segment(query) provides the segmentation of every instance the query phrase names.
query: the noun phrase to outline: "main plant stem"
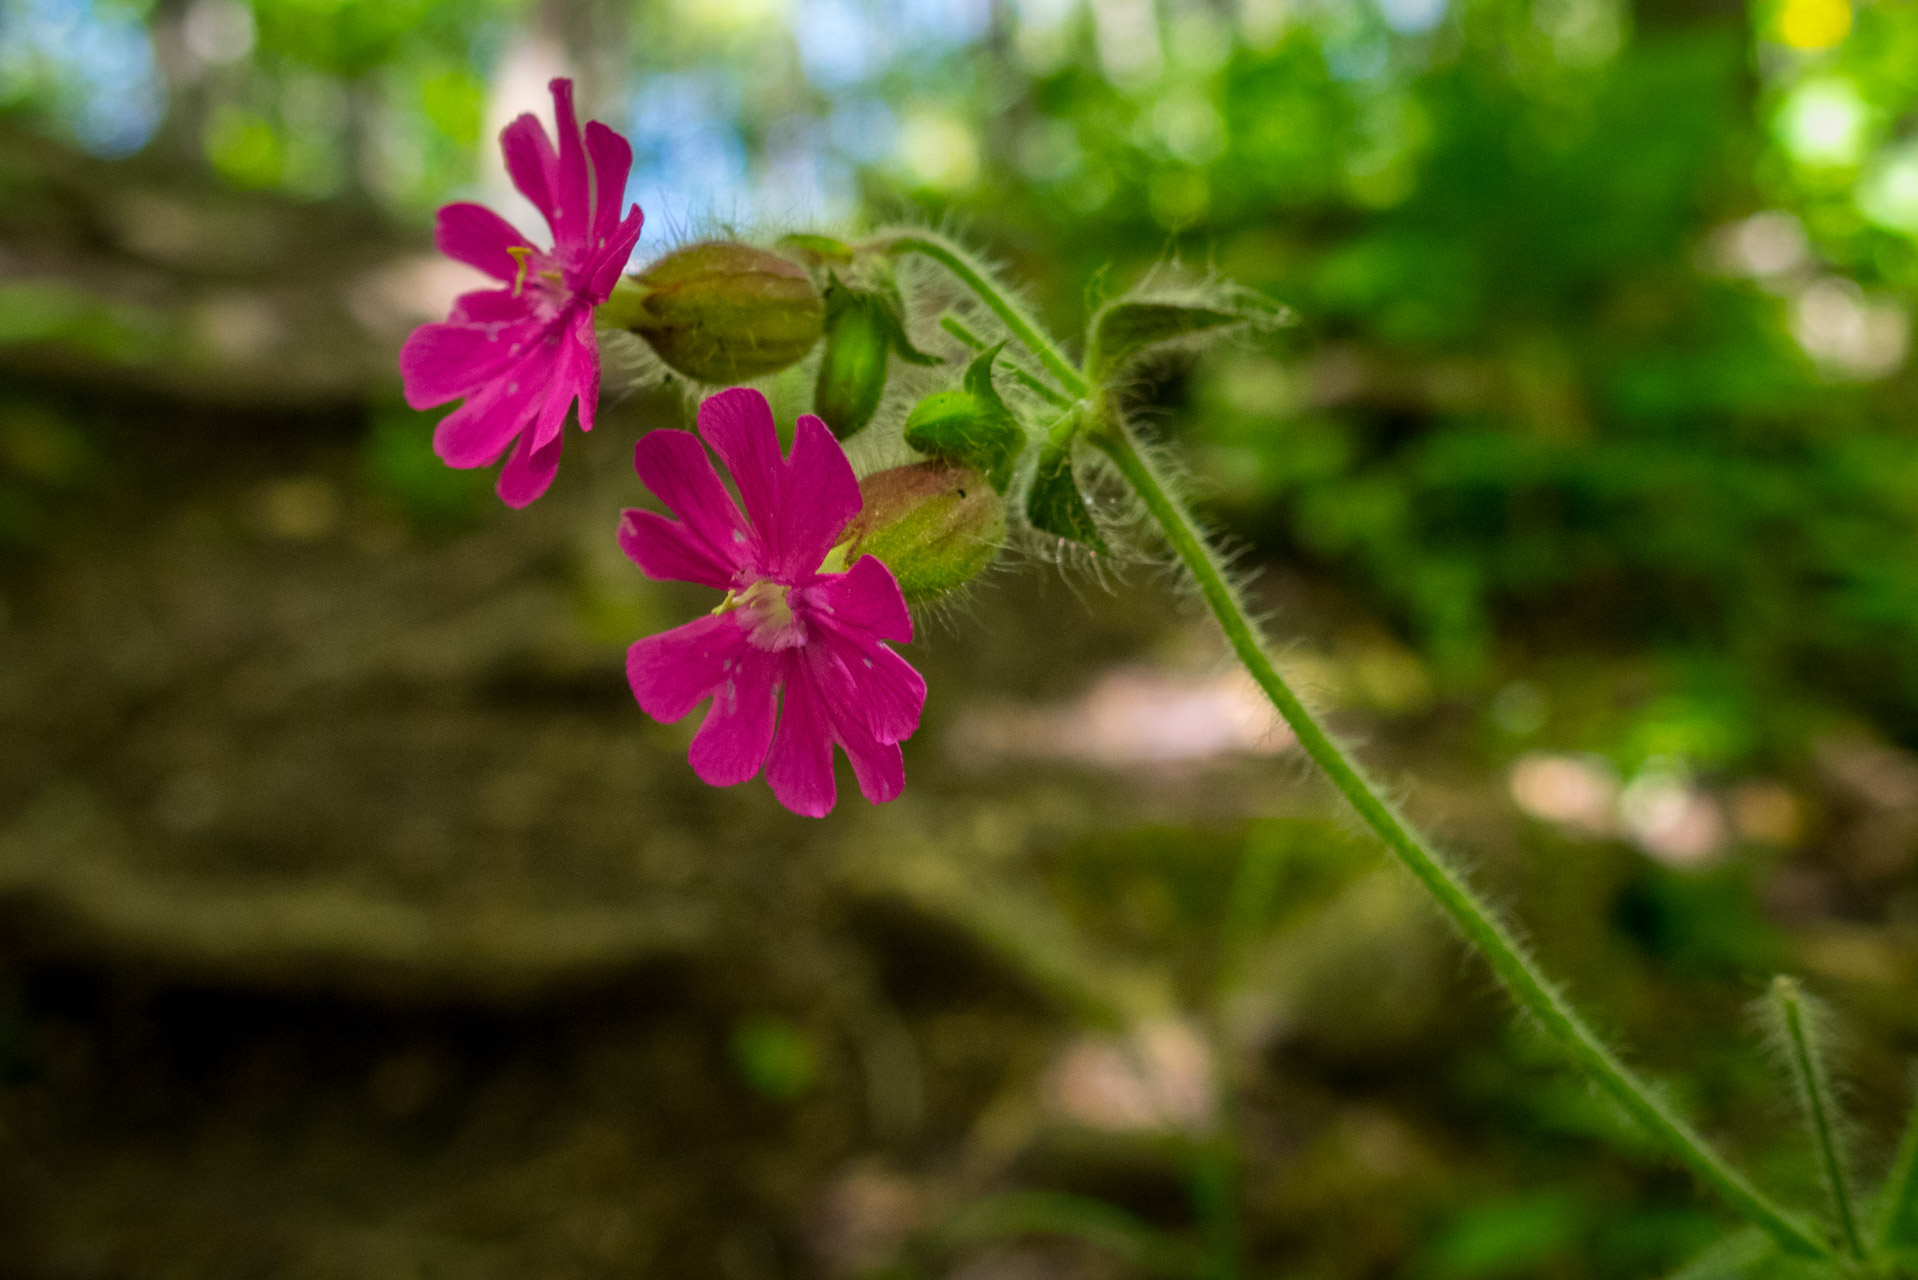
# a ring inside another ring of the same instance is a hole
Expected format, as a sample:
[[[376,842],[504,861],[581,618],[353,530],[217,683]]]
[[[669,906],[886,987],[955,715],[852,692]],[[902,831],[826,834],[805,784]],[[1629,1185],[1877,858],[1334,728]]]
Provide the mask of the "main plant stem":
[[[1514,999],[1599,1087],[1740,1214],[1798,1256],[1834,1260],[1831,1244],[1793,1218],[1748,1181],[1633,1073],[1573,1010],[1498,919],[1453,870],[1421,843],[1342,753],[1273,666],[1248,615],[1196,525],[1138,449],[1118,416],[1101,402],[1088,417],[1087,439],[1109,457],[1193,576],[1237,656],[1311,757],[1356,811],[1450,917],[1470,945],[1481,953]],[[954,244],[928,232],[883,232],[873,243],[895,255],[914,251],[941,263],[971,289],[1072,397],[1086,401],[1092,390],[1084,376],[1030,317],[989,279],[987,273]]]
[[[1504,926],[1451,868],[1425,847],[1357,771],[1275,669],[1243,607],[1193,521],[1165,487],[1123,427],[1109,416],[1089,435],[1134,490],[1194,578],[1237,655],[1310,756],[1362,818],[1445,911],[1469,943],[1484,956],[1508,991],[1548,1034],[1618,1104],[1666,1144],[1677,1158],[1748,1220],[1770,1233],[1786,1250],[1803,1256],[1830,1257],[1830,1246],[1783,1211],[1713,1150],[1603,1043],[1566,1002]]]

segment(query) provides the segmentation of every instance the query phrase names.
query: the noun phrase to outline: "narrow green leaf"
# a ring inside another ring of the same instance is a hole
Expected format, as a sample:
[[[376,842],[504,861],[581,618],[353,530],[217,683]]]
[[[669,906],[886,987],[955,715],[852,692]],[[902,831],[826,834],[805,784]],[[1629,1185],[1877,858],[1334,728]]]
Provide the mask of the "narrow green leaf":
[[[984,473],[996,492],[1006,493],[1026,443],[1025,431],[1006,407],[992,384],[992,366],[1004,343],[983,352],[971,362],[964,379],[964,389],[933,393],[913,408],[904,430],[907,444],[933,458],[973,468]]]
[[[1095,314],[1089,332],[1087,370],[1095,380],[1103,379],[1154,348],[1205,333],[1223,330],[1241,323],[1247,317],[1237,312],[1199,306],[1121,300],[1105,305]]]
[[[1819,1034],[1817,1013],[1795,980],[1781,975],[1773,980],[1770,996],[1805,1119],[1819,1157],[1821,1171],[1847,1251],[1856,1259],[1865,1256],[1846,1175],[1840,1132],[1841,1119],[1833,1098]]]
[[[1027,519],[1037,529],[1087,546],[1103,554],[1110,554],[1079,488],[1072,468],[1072,437],[1068,437],[1049,441],[1040,454],[1027,501]]]
[[[1069,1237],[1099,1247],[1142,1271],[1171,1280],[1196,1280],[1211,1271],[1206,1252],[1162,1231],[1103,1201],[1065,1193],[1016,1192],[984,1197],[959,1209],[937,1234],[947,1248],[1023,1235],[1046,1234]]]
[[[1918,1244],[1918,1101],[1914,1101],[1892,1169],[1879,1193],[1875,1210],[1875,1238],[1881,1250]]]
[[[980,400],[983,405],[1002,416],[1011,417],[995,387],[992,376],[994,363],[1006,344],[1002,341],[978,354],[969,364],[963,379],[965,389]]]
[[[1007,371],[1026,389],[1058,408],[1067,408],[1071,402],[1061,393],[1016,363],[1008,362]],[[957,317],[949,313],[941,318],[941,327],[975,352],[983,352],[988,344]]]
[[[1748,1280],[1752,1268],[1760,1267],[1776,1258],[1778,1254],[1777,1245],[1757,1228],[1745,1228],[1734,1232],[1704,1249],[1676,1271],[1669,1274],[1665,1280]]]
[[[878,304],[882,325],[891,345],[893,353],[908,363],[924,367],[943,363],[942,357],[917,350],[906,331],[903,316],[903,305],[895,296],[873,295],[881,300]]]

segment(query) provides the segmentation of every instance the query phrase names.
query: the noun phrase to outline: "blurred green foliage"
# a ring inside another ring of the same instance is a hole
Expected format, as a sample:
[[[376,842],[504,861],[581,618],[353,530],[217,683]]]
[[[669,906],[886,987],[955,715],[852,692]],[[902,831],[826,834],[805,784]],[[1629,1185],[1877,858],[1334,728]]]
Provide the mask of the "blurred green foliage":
[[[790,221],[912,209],[957,218],[1031,280],[1060,326],[1170,252],[1290,303],[1306,323],[1158,385],[1211,508],[1236,534],[1336,573],[1416,644],[1446,689],[1489,693],[1542,651],[1585,654],[1650,686],[1634,714],[1551,734],[1637,763],[1673,751],[1710,765],[1789,758],[1810,725],[1863,715],[1897,736],[1918,733],[1918,458],[1907,422],[1909,305],[1918,280],[1918,159],[1900,125],[1918,97],[1918,18],[1906,4],[1765,0],[1742,18],[1609,0],[1342,0],[1306,5],[1155,0],[1104,6],[916,0],[889,21],[861,0],[743,0],[634,9],[605,0],[549,5],[196,0],[145,10],[172,107],[212,169],[231,183],[316,197],[366,190],[412,219],[491,172],[483,131],[531,102],[543,74],[570,67],[598,111],[633,136],[639,157],[632,189],[666,237],[715,217]],[[105,25],[137,12],[94,0],[7,0],[0,17],[16,52],[0,76],[18,109],[84,119],[84,47],[33,36],[50,13]],[[137,320],[38,295],[9,313],[122,347],[140,337]],[[1694,730],[1677,746],[1653,745],[1678,703]]]
[[[1218,526],[1389,635],[1360,643],[1346,703],[1382,713],[1483,707],[1449,749],[1478,769],[1540,745],[1597,752],[1623,775],[1802,773],[1814,737],[1850,720],[1918,742],[1918,459],[1908,341],[1918,270],[1918,7],[1900,0],[1757,0],[1747,12],[1662,0],[1129,0],[690,0],[650,6],[599,0],[0,0],[0,111],[86,147],[274,199],[377,209],[400,251],[418,251],[440,200],[505,195],[487,133],[539,100],[547,74],[576,73],[591,111],[633,137],[649,255],[718,220],[835,230],[842,220],[942,219],[1005,260],[1061,334],[1166,258],[1258,289],[1301,319],[1192,364],[1150,365],[1137,383]],[[1638,1276],[1710,1241],[1714,1222],[1680,1182],[1649,1184],[1591,1143],[1634,1149],[1631,1130],[1484,1001],[1461,997],[1449,956],[1359,838],[1312,817],[1216,829],[1171,822],[1044,845],[1021,877],[969,867],[950,917],[1092,1025],[1149,1011],[1204,1018],[1244,990],[1284,1012],[1284,1053],[1304,1063],[1257,1106],[1299,1127],[1255,1135],[1284,1174],[1248,1180],[1253,1253],[1310,1257],[1329,1274]],[[1640,1037],[1686,1102],[1719,1116],[1750,1111],[1775,1083],[1749,1060],[1726,995],[1786,960],[1762,899],[1769,853],[1706,872],[1660,867],[1614,843],[1565,840],[1537,828],[1525,900],[1548,960]],[[49,346],[100,369],[152,361],[179,339],[154,312],[53,257],[0,264],[0,352]],[[90,426],[17,394],[0,397],[0,544],[28,546],[113,463]],[[428,533],[460,533],[495,510],[485,475],[447,471],[430,452],[431,416],[410,412],[371,375],[359,474],[378,502]],[[746,1013],[717,1038],[732,1079],[756,1099],[794,1108],[833,1086],[828,1037],[795,1017]],[[1067,1221],[1178,1271],[1186,1255],[1126,1218],[1069,1197],[999,1202],[1005,1222]],[[1765,1147],[1766,1172],[1803,1163]],[[1366,1203],[1359,1231],[1332,1210]],[[1378,1122],[1380,1098],[1411,1120]]]

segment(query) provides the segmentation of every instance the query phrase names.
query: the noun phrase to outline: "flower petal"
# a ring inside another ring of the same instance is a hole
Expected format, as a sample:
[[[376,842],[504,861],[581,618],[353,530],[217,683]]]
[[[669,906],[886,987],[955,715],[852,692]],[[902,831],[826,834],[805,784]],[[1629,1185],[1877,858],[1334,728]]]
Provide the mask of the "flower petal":
[[[849,726],[843,726],[840,741],[845,750],[861,792],[870,803],[879,804],[894,800],[902,793],[904,785],[903,755],[898,744],[881,742]]]
[[[907,644],[913,637],[912,619],[893,573],[876,556],[861,556],[846,573],[823,576],[806,590],[806,600],[829,615],[839,626],[884,640]]]
[[[574,351],[574,367],[572,371],[578,399],[578,421],[582,431],[590,432],[594,428],[601,381],[601,368],[593,312],[588,308],[581,308],[576,319],[573,333]]]
[[[475,291],[462,294],[456,299],[449,317],[449,322],[479,325],[507,324],[533,319],[532,302],[523,294],[516,295],[509,287]]]
[[[705,616],[669,631],[641,639],[629,648],[627,667],[629,684],[641,709],[657,720],[668,723],[680,720],[721,687],[747,647],[747,634],[734,614]]]
[[[750,388],[731,388],[704,399],[697,413],[698,431],[726,465],[739,492],[747,518],[759,534],[762,552],[767,562],[776,558],[783,465],[773,414],[763,393]],[[770,562],[759,566],[770,570]]]
[[[492,464],[537,410],[546,382],[541,364],[548,354],[538,349],[511,369],[510,376],[497,376],[470,395],[465,404],[440,421],[434,435],[434,448],[443,461],[456,468],[471,468]]]
[[[847,717],[856,717],[879,743],[898,743],[910,737],[918,728],[927,694],[925,679],[901,656],[882,644],[871,644],[858,649],[846,648],[837,655],[847,668],[853,688]]]
[[[562,430],[567,411],[578,400],[582,430],[590,430],[598,386],[598,356],[590,312],[583,310],[568,332],[563,332],[558,338],[545,399],[532,434],[535,446],[542,448],[555,441]]]
[[[573,82],[567,78],[556,78],[548,84],[554,101],[558,151],[557,180],[554,190],[556,204],[551,215],[557,255],[571,259],[575,250],[589,248],[588,236],[593,203],[585,153],[574,103]]]
[[[495,341],[495,334],[485,328],[455,323],[432,323],[417,327],[402,345],[399,361],[407,403],[414,409],[429,408],[470,393],[505,365],[504,347]]]
[[[837,723],[887,744],[903,741],[917,731],[927,694],[927,686],[922,676],[902,657],[867,634],[844,629],[827,616],[812,612],[807,615],[814,634],[810,649],[815,661],[815,680]]]
[[[516,188],[540,210],[557,237],[555,215],[558,160],[544,128],[534,115],[527,113],[520,116],[506,126],[501,132],[501,146],[507,170]]]
[[[748,781],[759,772],[766,759],[774,731],[778,678],[784,666],[777,658],[748,648],[713,696],[711,708],[691,744],[688,758],[697,776],[712,786],[729,786]]]
[[[562,441],[556,434],[549,442],[538,442],[533,432],[524,432],[496,482],[496,494],[510,507],[517,509],[525,507],[545,493],[555,476],[559,465]]]
[[[706,451],[692,433],[675,430],[655,430],[642,437],[635,446],[635,469],[646,486],[677,515],[691,537],[704,547],[713,562],[728,565],[727,586],[733,574],[754,562],[758,545],[749,525],[718,476]]]
[[[618,537],[621,548],[647,576],[655,580],[692,582],[722,590],[731,589],[736,566],[722,559],[684,523],[673,521],[653,512],[637,509],[623,511]]]
[[[801,651],[796,649],[787,669],[780,720],[766,764],[766,778],[777,799],[794,813],[811,817],[824,817],[837,801],[832,758],[833,737],[830,716]]]
[[[604,249],[620,226],[620,211],[633,160],[633,151],[630,142],[597,120],[586,123],[583,142],[591,164],[594,189],[594,201],[590,231],[590,243],[594,250]]]
[[[777,540],[780,575],[791,577],[814,573],[862,505],[857,479],[842,447],[820,418],[807,413],[797,420],[791,454],[783,472],[783,488],[778,509],[780,524]]]
[[[441,252],[509,284],[516,279],[521,269],[519,261],[507,250],[514,247],[532,248],[531,243],[513,226],[493,211],[477,204],[461,202],[445,205],[438,211],[435,241]]]
[[[856,479],[841,447],[820,420],[809,414],[799,418],[791,460],[781,455],[774,418],[763,394],[749,388],[734,388],[707,398],[699,408],[698,429],[726,463],[739,490],[747,516],[759,537],[760,551],[753,567],[770,577],[792,582],[814,573],[861,503]]]
[[[596,306],[608,297],[630,259],[643,225],[643,214],[638,205],[633,205],[626,216],[608,236],[605,247],[598,250],[579,287],[590,303]]]

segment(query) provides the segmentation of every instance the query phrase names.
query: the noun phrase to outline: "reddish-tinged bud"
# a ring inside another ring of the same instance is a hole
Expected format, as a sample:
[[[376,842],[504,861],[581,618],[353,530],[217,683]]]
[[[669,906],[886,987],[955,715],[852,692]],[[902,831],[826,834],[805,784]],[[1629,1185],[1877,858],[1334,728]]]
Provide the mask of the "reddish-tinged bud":
[[[965,584],[993,562],[1006,538],[1003,500],[978,470],[934,461],[893,468],[866,477],[860,485],[864,506],[847,531],[844,563],[850,564],[862,555],[874,555],[892,571],[909,603],[922,603]]]
[[[738,242],[716,241],[689,246],[661,258],[636,277],[625,278],[599,313],[600,323],[630,330],[645,339],[668,366],[691,379],[714,385],[731,385],[780,371],[802,360],[819,340],[824,322],[824,303],[803,267],[777,254]]]

